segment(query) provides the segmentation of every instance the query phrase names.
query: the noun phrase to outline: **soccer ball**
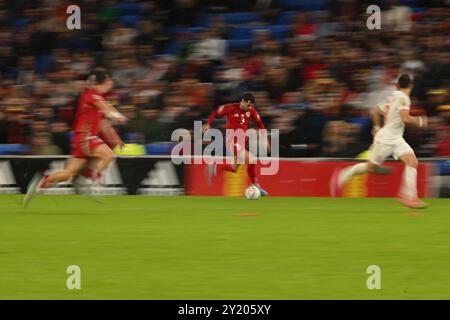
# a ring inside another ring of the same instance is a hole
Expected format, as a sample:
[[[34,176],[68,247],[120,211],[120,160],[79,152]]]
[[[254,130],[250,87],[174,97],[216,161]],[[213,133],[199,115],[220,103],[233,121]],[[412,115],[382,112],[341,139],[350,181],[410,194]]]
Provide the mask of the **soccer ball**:
[[[245,191],[245,195],[246,199],[251,200],[255,200],[260,198],[261,197],[261,193],[259,189],[258,188],[254,186],[249,186]]]

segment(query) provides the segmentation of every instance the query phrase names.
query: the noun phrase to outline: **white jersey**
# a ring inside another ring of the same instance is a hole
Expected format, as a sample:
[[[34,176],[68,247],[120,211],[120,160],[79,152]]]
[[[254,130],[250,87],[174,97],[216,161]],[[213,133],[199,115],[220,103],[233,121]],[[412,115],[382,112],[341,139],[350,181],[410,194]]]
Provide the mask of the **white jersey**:
[[[400,114],[400,110],[409,110],[411,102],[409,96],[401,91],[396,90],[392,94],[385,102],[376,106],[383,112],[384,116],[384,125],[377,133],[374,138],[375,141],[386,144],[395,144],[399,143],[403,140],[403,136],[405,125],[401,119]]]

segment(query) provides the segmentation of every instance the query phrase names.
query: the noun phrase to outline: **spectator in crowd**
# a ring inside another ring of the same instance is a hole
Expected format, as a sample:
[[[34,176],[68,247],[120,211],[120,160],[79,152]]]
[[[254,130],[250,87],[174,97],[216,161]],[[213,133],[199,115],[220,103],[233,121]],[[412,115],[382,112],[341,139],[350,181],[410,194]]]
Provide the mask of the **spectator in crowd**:
[[[194,58],[207,60],[220,61],[224,58],[226,51],[226,42],[220,38],[215,30],[205,29],[200,35],[200,39],[194,46],[192,57]]]
[[[39,133],[35,133],[32,137],[31,145],[32,149],[32,154],[37,155],[58,155],[62,154],[62,152],[60,148],[54,144],[49,133],[43,132],[37,132]]]
[[[382,22],[384,26],[390,30],[401,32],[407,32],[411,30],[412,26],[412,14],[411,9],[407,6],[401,4],[399,0],[388,0],[388,10],[384,10],[382,16]]]

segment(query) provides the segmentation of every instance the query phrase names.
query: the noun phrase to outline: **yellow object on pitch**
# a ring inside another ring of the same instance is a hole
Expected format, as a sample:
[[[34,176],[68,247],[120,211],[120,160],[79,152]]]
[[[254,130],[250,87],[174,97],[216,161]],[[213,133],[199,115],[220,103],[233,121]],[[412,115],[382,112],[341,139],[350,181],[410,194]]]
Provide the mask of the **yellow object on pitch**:
[[[125,156],[132,156],[145,155],[146,153],[145,147],[143,145],[135,144],[125,144],[123,148],[117,147],[113,148],[116,155]]]
[[[367,151],[364,151],[357,155],[356,158],[358,160],[368,160],[369,158],[369,154],[370,150],[365,150]]]

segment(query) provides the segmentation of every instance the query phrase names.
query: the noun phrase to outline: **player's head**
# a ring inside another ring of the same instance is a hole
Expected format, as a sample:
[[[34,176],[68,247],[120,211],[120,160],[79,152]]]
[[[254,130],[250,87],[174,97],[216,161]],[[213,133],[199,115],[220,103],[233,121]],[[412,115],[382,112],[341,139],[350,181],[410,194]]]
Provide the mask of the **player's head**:
[[[94,68],[89,74],[88,80],[91,86],[95,86],[98,90],[104,93],[105,93],[112,89],[113,85],[113,81],[111,77],[111,76],[107,70],[103,68]]]
[[[411,90],[413,86],[413,78],[408,74],[402,74],[399,78],[397,83],[397,87],[400,91],[400,89],[405,90]]]
[[[246,111],[252,106],[255,104],[255,98],[251,93],[247,92],[242,96],[242,98],[240,104],[241,108],[245,111]]]

